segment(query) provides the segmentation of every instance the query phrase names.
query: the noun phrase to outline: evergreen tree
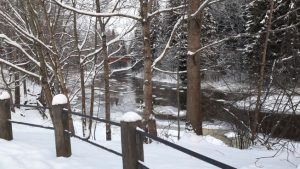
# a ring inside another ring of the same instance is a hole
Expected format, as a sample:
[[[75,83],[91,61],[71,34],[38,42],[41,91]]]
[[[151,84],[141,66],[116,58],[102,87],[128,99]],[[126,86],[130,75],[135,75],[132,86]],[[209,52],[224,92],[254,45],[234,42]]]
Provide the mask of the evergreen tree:
[[[167,65],[169,69],[176,71],[178,66],[179,71],[186,71],[187,46],[187,23],[185,19],[179,26],[177,29],[175,36],[171,44],[171,49],[169,52],[169,59],[164,61],[165,65]],[[162,29],[162,36],[165,41],[163,42],[166,44],[177,21],[185,14],[186,10],[187,9],[178,9],[178,10],[170,12],[164,14],[163,18],[165,24],[164,25]],[[167,6],[167,8],[172,8],[177,7],[181,5],[186,2],[179,0],[169,0]],[[187,77],[185,72],[180,74],[180,79],[182,83],[183,86],[186,86],[187,81]],[[168,65],[166,64],[169,63],[173,63],[172,65]]]
[[[276,66],[275,72],[277,75],[277,82],[280,83],[292,82],[291,80],[295,79],[299,73],[299,67],[300,63],[299,59],[300,39],[300,27],[299,23],[300,17],[299,13],[300,2],[296,0],[284,0],[286,1],[276,0],[274,6],[275,4],[271,29],[272,29],[269,40],[269,44],[267,50],[266,73],[267,77],[270,76],[274,63]],[[253,78],[257,78],[259,67],[260,59],[262,52],[262,48],[266,33],[266,21],[268,18],[269,0],[255,0],[246,7],[246,13],[245,17],[247,21],[246,32],[255,36],[248,38],[247,44],[245,46],[245,52],[247,56],[247,63],[249,63],[251,71],[249,73],[254,75]]]
[[[129,47],[129,54],[132,56],[133,60],[141,60],[143,57],[143,42],[142,27],[140,22],[138,22],[137,21],[136,26],[134,33],[134,38]],[[141,62],[138,63],[133,69],[134,72],[138,72],[139,70],[143,68],[143,63]]]

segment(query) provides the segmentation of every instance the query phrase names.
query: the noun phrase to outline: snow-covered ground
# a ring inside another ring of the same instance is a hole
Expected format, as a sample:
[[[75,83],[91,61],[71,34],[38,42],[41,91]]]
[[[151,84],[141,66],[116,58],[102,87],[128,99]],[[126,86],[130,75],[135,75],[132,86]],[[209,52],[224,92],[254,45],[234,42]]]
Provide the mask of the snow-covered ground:
[[[269,95],[265,98],[265,96],[263,96],[264,101],[262,106],[262,110],[265,112],[275,112],[279,113],[290,114],[294,113],[296,114],[300,114],[300,105],[299,107],[300,101],[300,96],[296,96],[296,95],[288,97],[287,95],[281,95],[275,94],[277,95]],[[256,105],[257,96],[252,96],[250,97],[249,97],[244,100],[238,101],[235,105],[236,107],[241,108],[245,108],[254,110]]]
[[[178,115],[178,109],[176,107],[170,106],[158,106],[154,107],[154,112],[155,114],[168,116],[177,117]],[[179,113],[179,117],[184,117],[186,116],[186,112],[185,110],[181,110]]]
[[[50,130],[35,128],[13,124],[14,141],[7,141],[0,139],[0,169],[5,169],[9,168],[16,169],[63,169],[68,168],[77,169],[94,169],[98,168],[109,169],[122,169],[122,158],[81,141],[72,137],[72,156],[69,158],[56,158],[55,154],[54,132]],[[277,150],[268,150],[262,146],[252,147],[245,150],[241,150],[227,146],[225,143],[211,136],[197,136],[191,132],[181,131],[181,138],[178,142],[176,138],[177,131],[175,131],[176,127],[170,127],[170,129],[160,129],[159,134],[170,141],[192,150],[209,157],[240,169],[300,169],[300,143],[286,144],[295,151],[287,151],[287,149]],[[177,169],[209,169],[218,168],[209,164],[177,151],[160,143],[154,142],[151,144],[144,145],[145,153],[145,165],[152,169],[164,169],[168,168]],[[97,128],[95,142],[121,153],[120,130],[117,126],[112,128],[112,141],[105,141],[105,126],[102,122]],[[43,119],[39,112],[34,110],[27,110],[24,108],[18,109],[12,115],[12,119],[16,121],[21,121],[48,126],[52,126],[50,119]],[[27,98],[22,94],[21,98],[22,102],[27,101],[34,103],[36,102],[37,93],[41,90],[39,86],[32,82],[27,82],[28,90]],[[172,115],[177,115],[177,109],[173,107],[158,106],[155,110]],[[81,122],[79,117],[73,117],[75,130],[77,135],[81,135]],[[216,125],[212,123],[204,123],[204,128],[209,129],[224,129],[224,125]],[[123,113],[115,113],[111,115],[114,121],[120,121]],[[166,126],[169,122],[157,120],[159,125]],[[234,137],[236,133],[227,132],[225,137]],[[185,124],[181,124],[182,129]]]
[[[152,81],[156,82],[167,83],[172,84],[176,84],[177,82],[176,75],[171,76],[171,75],[159,73],[157,73],[153,75],[152,80]],[[131,76],[134,76],[136,78],[143,79],[144,77],[143,72],[138,72],[140,73],[136,73]]]
[[[118,169],[122,168],[122,158],[76,139],[72,137],[72,156],[69,158],[55,158],[55,152],[54,135],[53,131],[13,124],[14,141],[10,141],[0,140],[0,169],[5,169],[9,168],[16,169],[61,169],[65,168],[80,169],[94,169],[98,168],[111,169]],[[263,147],[252,147],[246,150],[241,150],[227,146],[221,141],[210,136],[197,136],[192,133],[183,132],[180,141],[177,141],[176,138],[168,138],[168,140],[197,152],[225,163],[241,169],[256,169],[260,168],[269,169],[299,169],[300,161],[300,143],[294,143],[297,152],[287,152],[285,149],[277,153],[277,150],[267,150]],[[170,168],[177,169],[197,169],[201,168],[206,169],[217,168],[188,155],[184,154],[157,142],[153,142],[152,144],[144,145],[145,153],[145,163],[149,168],[162,169]],[[120,135],[120,130],[116,127],[112,127],[112,141],[105,141],[105,128],[103,124],[99,124],[96,133],[97,143],[108,147],[116,151],[121,152]],[[51,126],[50,120],[42,120],[40,114],[35,111],[30,111],[18,110],[13,115],[13,120],[24,121],[31,123],[40,124],[47,126]],[[81,130],[80,121],[76,120],[74,124],[77,132]],[[174,133],[178,132],[170,130],[170,134]]]

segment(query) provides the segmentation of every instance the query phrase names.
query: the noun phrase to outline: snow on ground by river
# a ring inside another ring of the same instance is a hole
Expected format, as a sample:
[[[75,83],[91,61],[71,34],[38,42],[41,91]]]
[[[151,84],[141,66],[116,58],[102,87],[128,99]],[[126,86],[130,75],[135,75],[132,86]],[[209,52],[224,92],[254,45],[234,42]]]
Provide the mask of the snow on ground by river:
[[[300,114],[300,105],[299,107],[300,101],[300,96],[292,96],[288,97],[287,95],[270,95],[265,98],[264,97],[261,99],[265,99],[262,106],[262,110],[267,113],[267,112],[271,112],[289,114],[293,113],[297,114]],[[249,97],[244,100],[239,101],[234,105],[239,108],[244,109],[244,108],[254,110],[256,105],[257,96],[253,96]]]
[[[175,84],[177,83],[176,74],[174,75],[165,74],[159,73],[157,73],[153,75],[152,80],[152,81],[157,82],[167,83],[171,84]],[[144,76],[143,72],[138,72],[140,73],[136,73],[132,75],[132,76],[136,78],[143,79],[144,77]]]
[[[98,168],[111,169],[122,169],[122,159],[117,156],[78,140],[72,137],[72,151],[73,155],[69,158],[55,158],[55,152],[54,135],[53,131],[49,130],[34,128],[13,124],[14,140],[10,141],[0,140],[0,169],[5,169],[9,168],[18,169],[62,169],[66,168],[79,169],[94,169]],[[210,136],[197,136],[193,133],[183,132],[180,142],[174,138],[168,138],[168,140],[197,152],[225,163],[241,169],[296,169],[300,164],[300,153],[300,143],[294,144],[297,152],[293,153],[287,153],[285,149],[281,151],[274,157],[271,157],[276,154],[277,150],[267,150],[262,147],[252,147],[246,150],[241,150],[229,147],[221,141]],[[145,164],[152,169],[164,169],[168,168],[179,169],[210,169],[217,168],[206,163],[172,149],[160,143],[154,142],[152,144],[144,145],[145,151]],[[99,124],[97,130],[96,142],[121,153],[120,134],[120,130],[116,127],[112,127],[112,141],[105,141],[105,128],[104,124]],[[30,122],[47,126],[51,126],[50,120],[42,120],[37,111],[32,111],[18,110],[17,113],[13,113],[13,120]],[[81,127],[81,121],[75,121],[75,130],[79,134]],[[175,135],[176,131],[169,130],[169,133]]]
[[[154,107],[154,113],[157,115],[163,115],[175,117],[178,117],[178,109],[176,107],[170,106],[158,106]],[[185,110],[181,110],[179,114],[179,117],[184,117],[186,116],[186,112]]]

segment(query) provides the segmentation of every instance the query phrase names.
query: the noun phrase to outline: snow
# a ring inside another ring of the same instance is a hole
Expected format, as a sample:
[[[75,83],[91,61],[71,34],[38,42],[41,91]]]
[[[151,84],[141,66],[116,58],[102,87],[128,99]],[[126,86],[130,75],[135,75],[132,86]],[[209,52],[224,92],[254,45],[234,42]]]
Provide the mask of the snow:
[[[182,17],[178,19],[178,20],[174,26],[170,36],[168,42],[165,47],[163,51],[158,58],[157,58],[153,61],[152,68],[154,68],[157,64],[158,63],[165,57],[167,53],[171,46],[172,41],[175,35],[175,33],[181,22],[182,22],[184,18],[182,15]]]
[[[178,115],[178,109],[176,107],[170,106],[158,106],[154,108],[154,113],[156,114],[165,115],[169,116],[168,115],[173,117],[177,117]],[[180,112],[179,116],[181,117],[185,117],[186,115],[186,111],[180,111]]]
[[[2,91],[2,93],[0,95],[0,100],[5,100],[10,99],[10,94],[6,91]]]
[[[265,101],[263,102],[262,109],[265,113],[277,112],[279,113],[292,114],[290,113],[300,114],[300,105],[299,107],[300,100],[300,96],[293,96],[289,97],[285,95],[281,95],[273,94],[275,95],[271,95],[267,96]],[[252,110],[256,109],[255,108],[257,98],[256,96],[252,96],[250,97],[249,97],[244,100],[238,101],[235,105],[236,107],[241,108],[249,108]]]
[[[196,53],[195,52],[189,51],[188,51],[187,55],[192,56]]]
[[[135,122],[143,119],[142,118],[142,117],[136,113],[134,112],[128,112],[126,113],[122,116],[121,121],[128,122]]]
[[[24,48],[16,42],[10,39],[10,38],[3,34],[0,34],[0,39],[4,39],[5,42],[17,48],[24,53],[26,57],[27,57],[34,63],[38,66],[40,67],[40,62],[39,62],[33,58],[33,57],[28,54]]]
[[[176,84],[177,82],[177,80],[173,77],[167,74],[159,73],[160,72],[156,72],[153,74],[152,81],[155,82],[165,83],[172,84]],[[131,75],[135,78],[142,79],[144,79],[144,77],[143,72],[141,72]]]
[[[155,120],[156,119],[154,115],[152,114],[150,114],[149,119],[151,120]]]
[[[110,169],[118,169],[122,168],[122,158],[74,138],[71,139],[72,149],[72,156],[69,158],[55,158],[55,144],[54,131],[13,124],[14,141],[7,141],[0,139],[0,169],[12,168],[15,169],[60,169],[64,168],[81,169],[95,169],[99,168]],[[198,136],[191,132],[181,130],[181,139],[178,141],[176,137],[178,131],[170,129],[158,129],[158,133],[160,137],[201,154],[240,169],[271,169],[299,169],[300,159],[299,150],[300,152],[300,146],[299,142],[292,142],[293,146],[294,152],[287,151],[290,147],[278,151],[278,149],[270,150],[260,146],[254,146],[245,150],[241,150],[227,146],[224,142],[211,136]],[[162,169],[168,168],[177,169],[197,169],[201,168],[210,169],[218,168],[159,143],[155,142],[149,144],[144,144],[145,160],[144,164],[149,168]],[[97,140],[90,140],[96,143],[121,153],[121,135],[119,127],[112,126],[112,141],[105,141],[105,135],[106,131],[104,123],[97,124],[96,136]],[[42,120],[41,116],[37,110],[27,110],[23,109],[16,109],[16,113],[12,113],[12,120],[37,124],[45,126],[52,126],[51,119]],[[28,93],[26,99],[30,102],[35,101],[36,94],[41,90],[40,86],[31,84],[27,81]],[[203,122],[203,128],[219,130],[223,130],[231,127],[223,124],[217,125],[214,123]],[[75,132],[77,135],[81,135],[82,126],[81,118],[73,116]],[[142,118],[134,112],[129,112],[126,116],[129,120]],[[177,116],[177,109],[173,107],[163,107],[162,105],[161,110],[169,110]],[[225,136],[233,136],[229,131],[226,131]],[[26,100],[22,94],[22,101]],[[180,124],[183,129],[185,124]],[[118,119],[124,119],[124,116]],[[160,121],[165,123],[167,121]],[[121,115],[121,113],[116,114]]]
[[[39,75],[26,70],[18,66],[16,66],[16,65],[5,60],[0,58],[0,63],[2,63],[14,68],[27,74],[37,78],[41,78]]]
[[[68,101],[67,97],[63,94],[59,94],[55,96],[54,96],[52,101],[52,105],[61,105],[69,103],[68,102]]]
[[[54,0],[58,5],[62,7],[71,11],[75,11],[80,14],[89,16],[98,17],[111,17],[115,16],[120,17],[124,17],[139,21],[142,18],[137,16],[127,14],[117,13],[101,13],[93,12],[82,10],[77,9],[62,3],[60,1],[56,0]]]
[[[81,169],[96,169],[100,168],[111,169],[118,169],[122,168],[122,158],[74,138],[71,139],[72,149],[72,156],[69,158],[55,158],[55,149],[54,132],[50,130],[35,128],[13,124],[14,141],[7,141],[0,139],[0,169],[12,168],[15,169],[60,169],[64,168]],[[277,150],[268,150],[262,147],[251,147],[251,149],[241,150],[235,148],[229,147],[221,141],[211,136],[198,136],[191,132],[182,132],[180,141],[172,137],[164,138],[179,145],[219,161],[240,169],[252,169],[256,168],[265,169],[299,169],[300,159],[298,153],[290,153],[285,150],[280,151],[276,156]],[[185,168],[192,169],[197,169],[201,168],[210,169],[218,169],[207,163],[180,152],[157,142],[149,144],[144,144],[145,161],[143,162],[148,168],[163,169],[169,168],[176,169],[181,169]],[[105,141],[105,124],[99,124],[96,132],[97,136],[97,140],[91,140],[94,142],[121,153],[120,128],[112,128],[112,141]],[[27,111],[18,109],[17,112],[12,114],[12,119],[16,121],[24,121],[37,124],[42,124],[46,126],[51,126],[51,120],[41,120],[39,113],[33,110]],[[81,125],[81,121],[74,118],[74,125],[76,134],[80,134]],[[173,130],[169,130],[168,135],[176,135],[177,131]],[[300,148],[299,143],[293,143],[297,152]],[[24,118],[20,113],[26,114]],[[271,157],[269,158],[260,158],[262,157]],[[162,132],[158,129],[158,133]]]
[[[227,138],[235,138],[237,134],[234,132],[228,132],[224,134]]]

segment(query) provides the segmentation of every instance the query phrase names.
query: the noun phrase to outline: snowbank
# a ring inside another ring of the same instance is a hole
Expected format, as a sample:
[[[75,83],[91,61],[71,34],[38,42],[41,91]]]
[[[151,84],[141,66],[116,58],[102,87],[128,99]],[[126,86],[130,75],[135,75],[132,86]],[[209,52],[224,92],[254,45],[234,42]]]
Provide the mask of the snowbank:
[[[168,116],[177,117],[178,115],[178,109],[176,107],[170,106],[158,106],[154,108],[154,113],[157,115],[164,115]],[[184,117],[186,116],[186,112],[185,110],[183,111],[184,110],[180,111],[179,115],[180,117]]]
[[[0,100],[5,100],[10,99],[10,94],[6,91],[2,91],[2,93],[0,95]]]
[[[13,124],[14,140],[10,141],[0,140],[0,169],[5,169],[9,168],[16,169],[61,169],[65,168],[80,169],[97,169],[101,168],[108,169],[118,169],[122,168],[122,159],[118,156],[76,139],[72,138],[72,156],[69,158],[55,158],[55,149],[54,132],[50,130],[46,130]],[[256,168],[265,169],[299,169],[300,159],[297,155],[287,151],[284,149],[278,153],[277,150],[268,150],[262,147],[253,147],[247,150],[241,150],[226,146],[222,141],[210,136],[197,136],[191,132],[182,132],[180,141],[173,137],[168,137],[167,139],[179,145],[219,161],[240,169],[252,169]],[[144,144],[145,160],[144,164],[149,168],[162,169],[170,168],[175,169],[197,169],[201,168],[210,169],[218,169],[207,163],[180,152],[164,145],[154,142],[151,144]],[[101,123],[97,127],[96,136],[97,140],[91,140],[97,143],[121,153],[120,128],[116,128],[112,127],[112,141],[105,141],[105,132],[106,134],[105,124]],[[38,110],[25,113],[25,118],[18,113],[12,113],[12,119],[19,121],[34,122],[38,124],[46,125],[45,122],[51,123],[51,120],[41,120]],[[80,118],[79,121],[74,121],[75,133],[80,134],[82,128]],[[173,130],[168,131],[169,136],[176,135],[177,131]],[[127,115],[129,119],[133,119],[132,116],[137,117],[135,113],[132,112]],[[299,152],[300,148],[299,143],[294,143],[295,150]],[[271,157],[269,158],[260,158],[262,157]],[[158,133],[162,132],[158,129]]]
[[[265,101],[263,102],[262,109],[265,113],[272,112],[282,113],[289,114],[293,113],[300,114],[300,105],[299,107],[300,100],[300,96],[291,96],[291,97],[279,95],[269,95],[271,96],[267,96]],[[235,106],[238,108],[244,109],[244,108],[253,110],[255,109],[257,97],[256,96],[252,96],[243,100],[236,102]],[[264,99],[264,95],[263,98],[261,99]]]
[[[67,97],[63,94],[59,94],[55,96],[54,96],[52,101],[52,105],[61,105],[69,103],[68,102],[68,101]]]
[[[152,78],[153,83],[154,82],[158,82],[172,84],[176,84],[177,82],[177,80],[173,77],[167,74],[159,73],[155,73]],[[138,72],[140,73],[133,74],[132,76],[139,79],[144,79],[144,76],[142,72]]]

